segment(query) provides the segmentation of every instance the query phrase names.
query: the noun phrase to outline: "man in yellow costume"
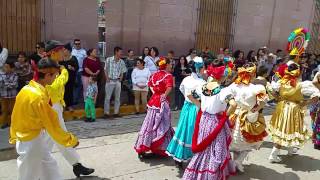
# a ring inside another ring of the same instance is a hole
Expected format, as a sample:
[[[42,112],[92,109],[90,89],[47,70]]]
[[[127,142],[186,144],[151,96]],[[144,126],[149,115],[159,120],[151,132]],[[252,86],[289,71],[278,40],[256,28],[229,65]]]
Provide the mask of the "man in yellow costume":
[[[65,67],[61,66],[60,70],[60,74],[59,74],[51,85],[47,85],[46,88],[52,104],[52,108],[57,112],[60,125],[65,131],[67,131],[63,116],[63,109],[65,105],[64,98],[65,86],[68,81],[69,77],[68,71]],[[80,158],[78,154],[74,148],[67,148],[55,142],[49,137],[48,142],[48,146],[51,151],[54,145],[55,144],[63,156],[73,168],[73,173],[74,171],[75,176],[79,177],[81,175],[89,175],[93,173],[94,169],[89,168],[85,167],[79,162]],[[63,60],[63,55],[64,45],[57,41],[47,41],[46,48],[46,52],[48,57],[54,61],[59,62]]]
[[[50,100],[46,90],[45,86],[52,84],[59,71],[59,67],[57,63],[49,59],[41,59],[38,64],[38,76],[37,80],[33,80],[18,93],[12,115],[12,122],[10,130],[10,137],[9,142],[12,144],[16,144],[16,150],[19,156],[17,159],[18,171],[19,171],[18,180],[62,180],[56,161],[52,157],[47,141],[48,134],[56,143],[66,147],[76,147],[79,143],[77,138],[72,134],[66,131],[60,126],[57,114],[52,108],[50,104]]]

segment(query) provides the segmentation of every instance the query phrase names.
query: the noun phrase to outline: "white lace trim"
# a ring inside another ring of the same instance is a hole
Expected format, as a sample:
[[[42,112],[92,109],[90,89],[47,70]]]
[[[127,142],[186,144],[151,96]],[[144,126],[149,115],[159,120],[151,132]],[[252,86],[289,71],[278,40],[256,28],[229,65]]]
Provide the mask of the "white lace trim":
[[[180,162],[187,162],[193,157],[191,157],[187,159],[181,159],[177,158],[174,154],[172,154],[167,151],[166,150],[166,154],[174,159],[175,161]]]
[[[155,82],[154,81],[154,74],[151,78],[151,81],[153,86],[155,86],[159,85],[159,83],[163,81],[166,77],[170,75],[169,73],[165,73],[167,74],[161,79]],[[163,71],[162,69],[161,71]]]
[[[178,139],[175,135],[172,139],[178,143],[180,145],[186,147],[191,148],[192,145],[191,144],[187,144]]]

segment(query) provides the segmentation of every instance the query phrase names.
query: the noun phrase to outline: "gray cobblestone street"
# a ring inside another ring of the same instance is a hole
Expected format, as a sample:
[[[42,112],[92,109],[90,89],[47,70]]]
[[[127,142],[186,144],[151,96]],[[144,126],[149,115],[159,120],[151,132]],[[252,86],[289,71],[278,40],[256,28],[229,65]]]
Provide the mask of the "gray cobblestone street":
[[[133,115],[111,120],[99,120],[94,123],[86,123],[82,121],[77,121],[67,122],[68,129],[77,135],[80,139],[80,145],[77,149],[81,157],[81,162],[87,166],[94,167],[96,171],[93,176],[80,178],[84,180],[105,180],[109,179],[116,180],[125,180],[129,179],[146,180],[154,179],[155,180],[173,180],[181,178],[183,171],[176,168],[172,159],[170,158],[161,159],[157,158],[147,159],[142,162],[138,159],[133,147],[136,137],[136,132],[139,130],[145,115]],[[313,149],[311,141],[301,150],[297,156],[289,157],[284,156],[287,151],[281,151],[284,161],[279,164],[270,164],[267,159],[272,147],[272,143],[268,140],[263,145],[260,150],[251,152],[249,157],[245,162],[246,173],[229,178],[232,180],[255,180],[259,179],[264,180],[316,180],[320,179],[320,152]],[[0,162],[0,179],[8,180],[15,179],[17,174],[16,163],[16,159]],[[74,179],[71,167],[63,158],[60,153],[54,152],[54,156],[57,160],[61,171],[62,171],[64,178],[70,180]],[[268,121],[273,108],[266,108],[265,114]],[[176,125],[179,112],[173,112],[173,124]],[[308,115],[305,122],[310,122],[310,118]]]

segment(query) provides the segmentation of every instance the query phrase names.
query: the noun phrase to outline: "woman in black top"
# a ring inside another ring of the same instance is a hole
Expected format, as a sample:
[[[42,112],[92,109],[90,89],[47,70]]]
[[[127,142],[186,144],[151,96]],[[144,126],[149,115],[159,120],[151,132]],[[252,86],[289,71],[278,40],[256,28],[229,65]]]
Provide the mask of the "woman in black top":
[[[36,65],[43,57],[44,59],[45,53],[45,44],[44,42],[40,42],[36,44],[36,52],[29,57],[29,58],[32,62],[33,60]]]
[[[181,92],[179,88],[182,81],[185,77],[191,74],[191,70],[188,65],[187,60],[185,56],[181,56],[177,64],[174,69],[174,73],[173,74],[175,78],[175,106],[176,104],[175,110],[179,110],[182,108],[184,101],[184,96]]]
[[[75,86],[76,74],[79,68],[78,62],[76,57],[71,55],[72,49],[72,47],[70,43],[69,43],[64,46],[65,47],[64,54],[64,61],[60,62],[60,65],[64,66],[68,71],[69,75],[69,78],[67,84],[66,82],[65,90],[64,99],[68,110],[72,110],[73,102],[73,91]]]

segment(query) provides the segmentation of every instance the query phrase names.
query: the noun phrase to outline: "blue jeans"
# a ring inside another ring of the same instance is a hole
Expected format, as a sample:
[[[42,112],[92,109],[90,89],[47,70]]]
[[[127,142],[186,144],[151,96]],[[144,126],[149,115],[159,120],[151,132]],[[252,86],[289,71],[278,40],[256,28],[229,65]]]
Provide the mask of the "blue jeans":
[[[82,77],[82,72],[77,72],[76,77],[75,85],[74,90],[74,104],[78,104],[83,102],[83,92]]]

